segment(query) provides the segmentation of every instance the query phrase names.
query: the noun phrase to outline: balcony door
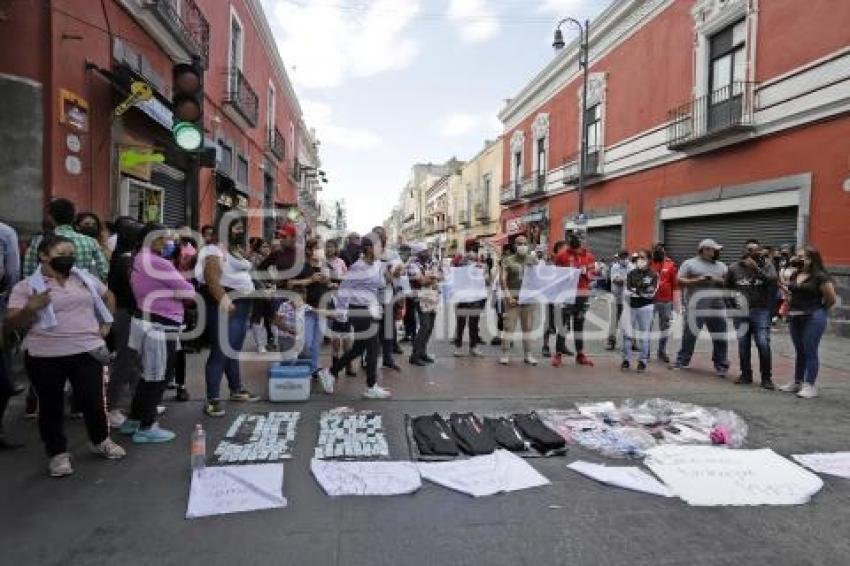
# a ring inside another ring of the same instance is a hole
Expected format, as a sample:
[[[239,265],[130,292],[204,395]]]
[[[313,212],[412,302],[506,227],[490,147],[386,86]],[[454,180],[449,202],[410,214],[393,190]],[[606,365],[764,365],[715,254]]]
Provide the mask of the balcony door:
[[[743,109],[747,63],[745,50],[746,34],[745,20],[741,20],[716,34],[710,39],[710,72],[707,123],[707,129],[709,133],[725,129],[738,124],[743,114]]]
[[[243,29],[241,24],[235,12],[231,12],[230,42],[229,51],[229,90],[234,98],[238,92],[239,86],[238,71],[242,69],[243,61],[243,48],[244,44]]]

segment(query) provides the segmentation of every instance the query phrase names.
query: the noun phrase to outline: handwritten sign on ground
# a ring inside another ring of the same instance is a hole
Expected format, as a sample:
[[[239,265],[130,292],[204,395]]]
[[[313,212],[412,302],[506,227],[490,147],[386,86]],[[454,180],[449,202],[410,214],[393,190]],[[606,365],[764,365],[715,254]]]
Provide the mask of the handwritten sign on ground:
[[[792,455],[792,458],[804,466],[815,472],[845,478],[850,479],[850,452],[838,452],[834,453],[818,453],[803,455]]]
[[[701,506],[797,505],[807,503],[823,486],[822,480],[810,472],[768,449],[752,450],[738,450],[719,447],[701,446],[677,446],[667,445],[649,449],[644,464],[677,495],[690,505]]]
[[[284,464],[262,464],[258,465],[211,467],[193,471],[186,517],[188,519],[208,516],[286,507],[287,503],[283,493]]]
[[[295,412],[271,412],[267,413],[243,414],[236,418],[223,439],[216,448],[211,460],[211,464],[233,464],[278,462],[290,459],[296,436],[296,428],[301,413]]]
[[[414,463],[406,462],[384,462],[368,461],[362,462],[328,461],[313,459],[311,463],[311,471],[319,484],[329,496],[379,496],[400,495],[413,493],[421,487],[421,477]]]
[[[422,477],[431,482],[459,492],[478,497],[548,485],[550,481],[521,458],[510,452],[503,450],[496,450],[493,454],[454,461],[416,464]]]
[[[574,304],[580,273],[578,269],[541,264],[525,269],[519,297],[519,304],[545,303],[550,304]]]

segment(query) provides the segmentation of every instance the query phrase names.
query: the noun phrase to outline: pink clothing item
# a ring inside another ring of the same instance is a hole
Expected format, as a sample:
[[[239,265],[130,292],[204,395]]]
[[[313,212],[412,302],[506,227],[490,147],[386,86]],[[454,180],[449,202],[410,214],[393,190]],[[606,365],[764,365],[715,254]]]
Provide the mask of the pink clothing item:
[[[49,291],[57,325],[48,329],[43,329],[37,319],[24,338],[23,347],[32,357],[58,357],[75,355],[95,350],[105,345],[104,341],[100,334],[100,324],[96,316],[93,296],[85,284],[78,276],[71,275],[62,286],[55,279],[45,276],[44,281]],[[31,291],[28,281],[24,280],[15,285],[10,294],[8,302],[8,309],[22,309],[27,303]],[[108,290],[100,281],[96,281],[98,292],[102,297]]]
[[[182,324],[184,315],[184,300],[190,297],[194,292],[194,288],[168,260],[151,252],[149,248],[144,248],[136,255],[131,276],[131,286],[139,309],[143,312],[157,315]],[[147,298],[157,292],[156,298]]]
[[[198,252],[194,245],[190,243],[183,244],[179,244],[178,269],[182,272],[190,272],[194,266],[194,261]]]

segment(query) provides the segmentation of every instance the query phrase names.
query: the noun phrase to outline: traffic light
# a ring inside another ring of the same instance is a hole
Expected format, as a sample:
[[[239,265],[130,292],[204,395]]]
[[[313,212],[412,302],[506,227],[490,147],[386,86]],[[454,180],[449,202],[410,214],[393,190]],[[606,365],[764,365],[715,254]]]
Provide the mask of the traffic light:
[[[181,63],[174,66],[172,75],[173,79],[172,99],[173,113],[173,133],[176,144],[181,148],[187,151],[195,151],[202,147],[204,134],[203,123],[204,87],[203,70],[200,60],[196,59],[191,63]]]

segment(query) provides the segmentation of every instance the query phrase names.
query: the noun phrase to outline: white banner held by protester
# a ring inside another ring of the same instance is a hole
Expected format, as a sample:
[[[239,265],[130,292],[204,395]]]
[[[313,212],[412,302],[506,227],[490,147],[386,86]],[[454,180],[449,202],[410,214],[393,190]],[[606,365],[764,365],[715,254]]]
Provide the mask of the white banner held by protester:
[[[486,284],[485,269],[483,267],[475,265],[466,265],[468,266],[454,267],[449,270],[449,274],[444,286],[444,291],[447,296],[447,302],[452,303],[469,303],[484,300],[488,297],[488,292]]]
[[[522,285],[519,296],[519,304],[545,303],[550,304],[574,304],[580,275],[580,270],[573,268],[539,264],[525,269]]]

